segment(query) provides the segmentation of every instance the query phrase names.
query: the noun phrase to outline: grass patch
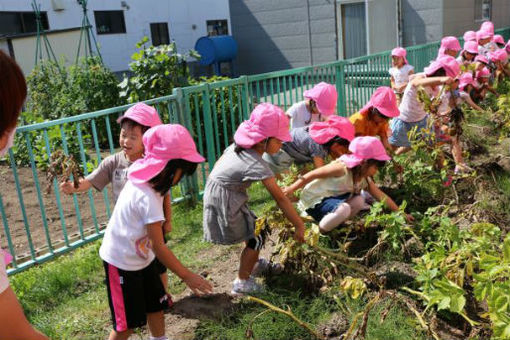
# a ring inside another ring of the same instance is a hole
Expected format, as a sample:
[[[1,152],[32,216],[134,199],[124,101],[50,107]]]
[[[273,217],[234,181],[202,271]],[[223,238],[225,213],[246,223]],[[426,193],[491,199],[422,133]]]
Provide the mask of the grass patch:
[[[17,274],[11,277],[11,283],[31,322],[39,329],[52,338],[59,339],[96,339],[105,338],[111,328],[110,316],[105,287],[103,283],[104,277],[102,262],[98,254],[101,241],[97,241],[53,261]],[[220,246],[222,251],[216,257],[200,256],[200,253],[214,246],[202,241],[202,203],[192,207],[184,203],[173,207],[173,227],[169,246],[179,259],[193,270],[199,271],[215,265],[238,250],[238,246]],[[268,291],[261,297],[276,305],[284,308],[288,305],[297,317],[313,325],[317,325],[327,321],[333,312],[339,312],[340,308],[328,294],[318,294],[307,292],[299,278],[290,276],[278,276],[270,282]],[[266,308],[254,303],[240,302],[232,312],[219,321],[201,320],[194,336],[199,339],[243,339],[247,328],[253,318]],[[367,339],[384,339],[407,338],[422,339],[416,331],[415,326],[401,309],[394,307],[383,324],[377,322],[379,311],[374,310],[370,319]],[[267,312],[253,323],[253,330],[257,339],[309,339],[310,335],[292,322],[285,316]],[[257,213],[261,213],[263,209],[272,203],[266,190],[261,184],[254,184],[250,190],[251,208]],[[174,275],[170,275],[170,291],[175,294],[182,292],[186,286]],[[350,301],[349,309],[354,313],[363,308],[365,301]]]

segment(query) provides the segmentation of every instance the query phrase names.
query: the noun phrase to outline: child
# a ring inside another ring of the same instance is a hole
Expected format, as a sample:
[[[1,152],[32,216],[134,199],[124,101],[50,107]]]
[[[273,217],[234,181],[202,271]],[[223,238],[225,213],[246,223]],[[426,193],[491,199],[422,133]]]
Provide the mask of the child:
[[[475,58],[474,60],[475,62],[475,72],[473,72],[473,74],[474,76],[477,71],[481,71],[484,68],[489,68],[489,65],[490,63],[486,56],[478,54]]]
[[[113,325],[109,340],[126,339],[133,333],[133,329],[148,324],[152,339],[166,340],[163,311],[168,303],[166,293],[158,274],[155,262],[156,258],[185,282],[195,294],[209,293],[213,290],[211,284],[198,275],[193,273],[183,266],[166,245],[161,232],[162,224],[165,219],[163,211],[163,196],[186,175],[190,175],[196,170],[197,164],[205,160],[196,150],[196,146],[189,133],[183,126],[168,124],[153,127],[144,134],[145,157],[136,161],[128,170],[128,179],[116,204],[105,232],[104,237],[99,253],[104,265],[106,277],[106,283]]]
[[[391,76],[391,87],[395,93],[397,97],[397,105],[399,105],[404,90],[409,80],[409,76],[414,73],[414,67],[408,64],[406,57],[406,49],[399,47],[393,49],[391,53],[392,59],[392,63],[393,67],[388,71]]]
[[[410,150],[410,143],[408,139],[408,132],[417,126],[418,130],[427,129],[427,121],[428,113],[424,110],[423,106],[418,100],[418,89],[421,85],[430,97],[438,94],[439,90],[438,85],[450,85],[459,72],[460,68],[456,60],[450,56],[444,56],[433,62],[430,66],[425,68],[423,73],[414,75],[405,90],[402,102],[399,107],[400,115],[392,120],[390,127],[393,133],[389,138],[389,142],[395,150],[395,154],[401,154]]]
[[[471,107],[476,110],[481,112],[483,110],[472,100],[472,92],[474,88],[475,84],[475,80],[470,72],[466,72],[461,75],[459,79],[459,83],[458,87],[460,91],[458,93],[459,95],[457,100],[457,104],[460,105],[461,102],[465,102]]]
[[[246,191],[253,182],[261,181],[283,212],[295,227],[294,238],[300,242],[304,242],[304,224],[290,201],[283,193],[277,184],[273,173],[266,163],[262,158],[262,153],[274,154],[280,149],[281,143],[291,141],[288,118],[280,108],[268,103],[263,103],[256,106],[252,112],[249,120],[240,124],[234,136],[235,143],[227,148],[212,170],[207,181],[203,199],[204,211],[203,219],[204,239],[212,243],[229,245],[244,242],[245,247],[241,254],[238,276],[233,283],[232,294],[254,293],[263,289],[251,276],[265,271],[270,265],[267,260],[259,259],[259,253],[264,243],[264,235],[255,235],[255,216],[246,203],[250,200]]]
[[[476,82],[476,93],[474,101],[478,103],[480,101],[484,99],[488,91],[496,95],[497,96],[498,94],[496,90],[490,86],[489,82],[491,75],[489,69],[484,67],[481,70],[476,72],[475,78]]]
[[[477,42],[476,41],[476,33],[477,32],[469,30],[471,31],[466,31],[463,36],[463,38],[464,42],[473,41]]]
[[[504,48],[506,44],[502,35],[497,34],[493,36],[492,40],[493,44],[494,42],[498,48],[498,49],[502,49]]]
[[[489,31],[484,30],[480,30],[475,34],[477,35],[478,51],[479,54],[486,55],[487,53],[495,51],[497,47],[494,43],[491,42],[493,35],[494,34]]]
[[[127,169],[136,160],[143,157],[144,151],[142,140],[143,134],[150,128],[162,123],[157,112],[154,108],[143,103],[137,103],[128,109],[117,121],[121,126],[121,130],[119,138],[119,144],[121,151],[105,158],[99,165],[99,167],[86,177],[79,180],[80,186],[76,188],[68,181],[61,183],[60,188],[64,193],[69,194],[86,191],[92,187],[99,191],[103,190],[106,185],[111,182],[113,191],[113,203],[117,201],[119,194],[127,180]]]
[[[455,58],[460,50],[461,50],[461,47],[459,42],[457,38],[453,36],[446,36],[441,40],[441,44],[437,57],[438,58],[445,56],[450,56]]]
[[[456,60],[460,63],[459,64],[467,66],[473,62],[474,62],[476,57],[478,54],[478,46],[477,42],[473,41],[468,41],[464,43],[464,47],[459,56]]]
[[[333,85],[323,82],[321,82],[313,87],[312,89],[304,91],[303,95],[306,100],[296,103],[289,108],[286,113],[291,120],[291,129],[307,126],[312,122],[321,121],[326,117],[334,114],[335,112],[337,101],[337,93],[336,89]]]
[[[378,88],[373,94],[368,102],[359,112],[352,115],[349,119],[355,127],[355,136],[378,136],[385,147],[388,151],[392,151],[392,148],[388,141],[388,134],[389,126],[388,122],[390,118],[398,117],[400,113],[398,109],[396,95],[389,87],[384,86]]]
[[[495,69],[494,74],[494,78],[498,80],[498,81],[501,80],[506,77],[510,76],[510,71],[507,66],[508,62],[508,55],[505,49],[500,49],[496,51],[489,54],[489,56],[490,60],[494,63]]]
[[[335,161],[321,168],[312,171],[304,175],[290,186],[284,189],[285,193],[290,196],[298,189],[304,187],[300,199],[298,206],[315,220],[319,225],[321,232],[326,233],[337,227],[348,219],[354,217],[364,207],[364,200],[360,193],[363,188],[379,201],[384,201],[387,207],[393,211],[397,211],[398,207],[391,198],[384,194],[371,179],[390,158],[381,142],[375,137],[366,136],[364,137],[356,137],[351,143],[349,147],[351,154],[344,155]],[[408,216],[408,220],[412,220],[412,217]]]
[[[60,188],[64,193],[69,194],[84,192],[88,190],[92,187],[99,191],[103,190],[108,183],[112,183],[113,201],[115,204],[127,180],[127,172],[132,163],[144,156],[144,146],[142,140],[142,135],[150,128],[162,124],[156,109],[143,103],[137,103],[128,109],[117,121],[121,125],[121,129],[119,139],[119,144],[122,150],[105,158],[94,171],[85,178],[79,179],[79,188],[74,188],[74,186],[70,181],[66,181],[60,184]],[[171,200],[168,193],[164,199],[163,205],[166,219],[163,225],[163,235],[171,231]],[[165,288],[168,287],[168,279],[166,267],[158,263],[162,281]]]
[[[350,142],[354,137],[354,127],[347,118],[336,116],[332,116],[325,122],[314,122],[308,127],[302,127],[291,130],[292,141],[284,142],[280,151],[273,155],[265,153],[263,158],[275,174],[285,173],[293,163],[300,164],[313,163],[315,168],[321,167],[325,164],[325,160],[329,153],[331,157],[336,158],[343,154],[348,152],[348,146]]]

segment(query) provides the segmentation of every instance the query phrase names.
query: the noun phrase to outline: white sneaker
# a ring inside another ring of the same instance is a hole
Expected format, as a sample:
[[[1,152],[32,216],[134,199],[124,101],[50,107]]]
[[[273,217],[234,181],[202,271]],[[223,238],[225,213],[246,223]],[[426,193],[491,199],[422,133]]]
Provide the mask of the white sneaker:
[[[271,274],[276,274],[274,275],[280,274],[283,270],[283,266],[279,263],[277,263],[271,262],[264,258],[259,258],[256,264],[255,265],[251,275],[255,277],[258,277]]]
[[[230,294],[237,295],[249,294],[258,293],[264,291],[264,287],[256,282],[255,281],[252,277],[248,278],[250,279],[244,280],[237,278],[233,281],[233,286]]]

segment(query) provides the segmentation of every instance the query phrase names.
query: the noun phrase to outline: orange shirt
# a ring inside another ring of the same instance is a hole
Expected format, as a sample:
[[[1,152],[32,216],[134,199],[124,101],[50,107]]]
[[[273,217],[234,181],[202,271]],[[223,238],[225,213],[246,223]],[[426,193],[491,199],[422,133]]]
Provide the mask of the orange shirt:
[[[363,115],[359,112],[358,112],[349,117],[350,122],[354,125],[355,129],[355,136],[378,136],[382,139],[386,139],[388,137],[388,133],[389,125],[387,121],[381,124],[377,124],[373,121],[368,119],[368,115]]]

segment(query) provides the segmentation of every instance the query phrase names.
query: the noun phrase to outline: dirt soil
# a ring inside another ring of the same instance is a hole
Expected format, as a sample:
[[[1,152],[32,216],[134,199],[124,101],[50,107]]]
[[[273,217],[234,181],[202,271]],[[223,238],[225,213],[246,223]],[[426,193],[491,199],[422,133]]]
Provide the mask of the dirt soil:
[[[14,176],[9,166],[0,165],[0,191],[3,201],[11,237],[18,261],[29,260],[30,251],[28,238],[25,227],[29,229],[34,248],[38,254],[47,252],[47,242],[42,215],[33,174],[31,168],[19,167],[17,172],[21,189],[21,195],[24,203],[26,216],[26,226],[25,224],[19,198],[16,189]],[[46,192],[47,181],[44,172],[38,171],[37,174],[41,188],[41,192],[44,210],[49,231],[49,237],[53,248],[57,249],[64,245],[64,234],[57,203],[57,199],[52,186],[50,192]],[[92,190],[93,203],[92,204],[87,193],[77,194],[76,199],[83,228],[84,237],[95,233],[95,228],[92,216],[92,206],[94,207],[99,229],[104,229],[108,220],[105,201],[102,193]],[[60,193],[60,199],[62,206],[63,219],[70,243],[80,239],[77,214],[73,197]],[[7,249],[7,242],[4,227],[0,233],[0,247]],[[107,197],[111,200],[112,195],[109,191]]]

